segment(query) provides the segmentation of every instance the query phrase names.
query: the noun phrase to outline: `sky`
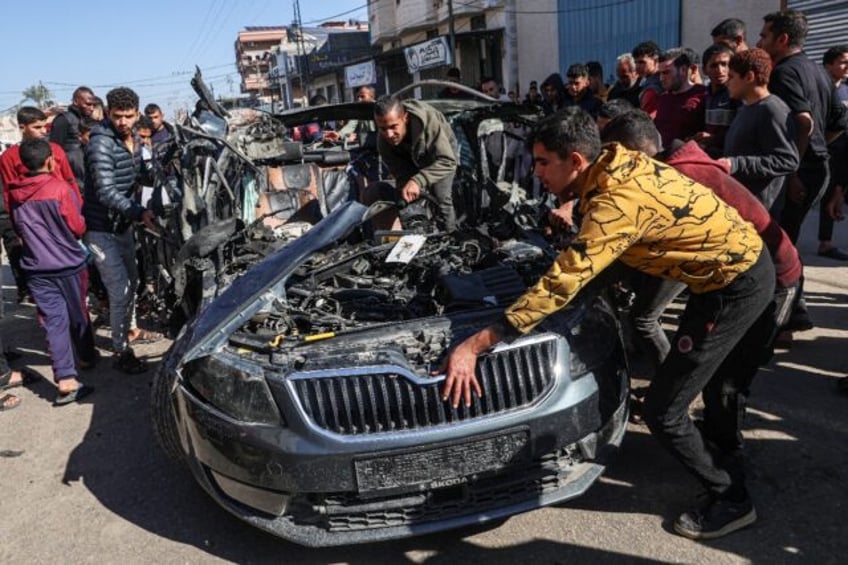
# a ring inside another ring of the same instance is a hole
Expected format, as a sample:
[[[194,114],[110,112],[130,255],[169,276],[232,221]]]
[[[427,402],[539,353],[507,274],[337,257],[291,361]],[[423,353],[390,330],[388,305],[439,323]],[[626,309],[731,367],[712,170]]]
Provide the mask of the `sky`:
[[[196,97],[189,84],[195,65],[200,67],[205,80],[218,96],[239,95],[240,80],[235,67],[234,43],[238,32],[246,26],[269,25],[289,25],[293,20],[294,0],[149,0],[131,3],[103,0],[74,3],[56,0],[43,0],[36,5],[19,1],[3,2],[0,29],[3,54],[0,58],[0,113],[22,101],[22,91],[40,82],[49,89],[55,102],[67,105],[75,87],[83,84],[91,87],[97,95],[105,99],[106,92],[115,86],[127,86],[139,93],[141,107],[152,102],[164,107],[168,119],[178,107],[193,107]],[[367,21],[367,0],[299,0],[303,25],[317,25],[328,19]]]

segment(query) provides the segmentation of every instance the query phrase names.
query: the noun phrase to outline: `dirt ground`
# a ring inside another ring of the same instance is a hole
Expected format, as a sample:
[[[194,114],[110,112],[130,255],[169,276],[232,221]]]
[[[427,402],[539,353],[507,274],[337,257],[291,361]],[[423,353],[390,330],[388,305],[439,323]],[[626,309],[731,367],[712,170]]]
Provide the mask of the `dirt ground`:
[[[455,531],[413,539],[356,547],[310,550],[279,540],[243,524],[210,501],[185,470],[167,461],[156,444],[151,427],[149,403],[151,373],[128,377],[112,370],[108,361],[80,376],[97,390],[79,405],[56,408],[43,334],[35,322],[34,308],[14,305],[12,287],[5,286],[7,314],[0,324],[7,345],[23,355],[15,364],[31,367],[46,378],[25,389],[16,389],[23,401],[18,409],[0,414],[0,563],[196,563],[200,562],[279,563],[559,563],[574,562],[844,563],[848,548],[845,521],[848,501],[848,396],[836,392],[836,378],[848,374],[848,265],[815,256],[815,225],[806,226],[801,247],[807,267],[807,296],[817,329],[799,335],[790,350],[780,351],[755,381],[746,433],[752,468],[750,484],[760,518],[754,526],[712,543],[695,543],[670,534],[671,520],[695,499],[698,486],[641,426],[632,424],[620,454],[602,480],[576,501],[514,517],[496,527]],[[137,351],[155,365],[169,344],[142,346]],[[848,250],[848,229],[838,224],[836,242]],[[108,344],[108,333],[99,331],[99,344]]]

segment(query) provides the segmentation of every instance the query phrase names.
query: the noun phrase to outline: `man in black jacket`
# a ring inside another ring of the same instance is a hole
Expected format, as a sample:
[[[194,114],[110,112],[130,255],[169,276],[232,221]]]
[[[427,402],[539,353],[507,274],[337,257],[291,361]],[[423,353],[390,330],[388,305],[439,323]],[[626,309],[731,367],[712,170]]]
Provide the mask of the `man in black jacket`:
[[[53,120],[50,133],[50,141],[59,144],[66,153],[79,187],[82,189],[85,173],[84,151],[80,139],[80,123],[85,118],[91,117],[95,106],[95,97],[93,91],[85,86],[80,86],[73,92],[72,104],[68,107],[67,111],[60,114]]]
[[[139,204],[133,197],[137,179],[142,173],[141,144],[132,131],[138,117],[138,96],[130,89],[120,86],[107,94],[107,119],[92,130],[90,140],[86,147],[86,174],[83,212],[88,230],[84,238],[94,254],[95,262],[109,296],[114,362],[115,369],[132,374],[144,372],[147,368],[145,363],[136,358],[130,346],[131,341],[138,343],[155,339],[156,334],[135,328],[135,290],[138,284],[133,222],[142,222],[148,229],[156,230],[154,214]]]

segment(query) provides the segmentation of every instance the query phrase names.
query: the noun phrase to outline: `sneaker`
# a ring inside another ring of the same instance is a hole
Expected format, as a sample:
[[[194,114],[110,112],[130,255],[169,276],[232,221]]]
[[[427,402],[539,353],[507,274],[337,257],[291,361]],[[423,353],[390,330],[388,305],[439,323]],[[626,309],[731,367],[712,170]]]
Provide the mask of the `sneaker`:
[[[148,367],[146,362],[137,358],[132,349],[128,349],[121,352],[116,352],[113,357],[113,368],[126,374],[140,374],[147,371]]]
[[[791,314],[786,326],[782,329],[793,332],[801,332],[810,330],[814,328],[814,325],[806,309],[796,309]]]
[[[674,523],[674,531],[684,537],[696,540],[705,540],[718,538],[752,524],[756,521],[757,517],[755,509],[749,497],[740,502],[735,502],[725,498],[711,497],[704,505],[699,508],[683,513]]]

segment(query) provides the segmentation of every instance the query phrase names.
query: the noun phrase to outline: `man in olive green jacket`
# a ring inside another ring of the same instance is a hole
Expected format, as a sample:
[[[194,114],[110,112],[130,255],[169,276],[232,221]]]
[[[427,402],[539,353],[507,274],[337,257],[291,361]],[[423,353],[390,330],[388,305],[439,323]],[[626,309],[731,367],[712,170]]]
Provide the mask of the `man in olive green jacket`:
[[[379,132],[378,151],[396,183],[392,200],[401,199],[408,204],[418,200],[424,192],[437,203],[436,222],[440,228],[450,231],[455,228],[456,218],[452,198],[452,186],[457,166],[456,141],[449,125],[443,114],[426,103],[415,100],[406,100],[388,96],[379,98],[375,105],[375,121]],[[379,190],[381,199],[387,198],[384,190]],[[364,197],[366,201],[372,198]]]

